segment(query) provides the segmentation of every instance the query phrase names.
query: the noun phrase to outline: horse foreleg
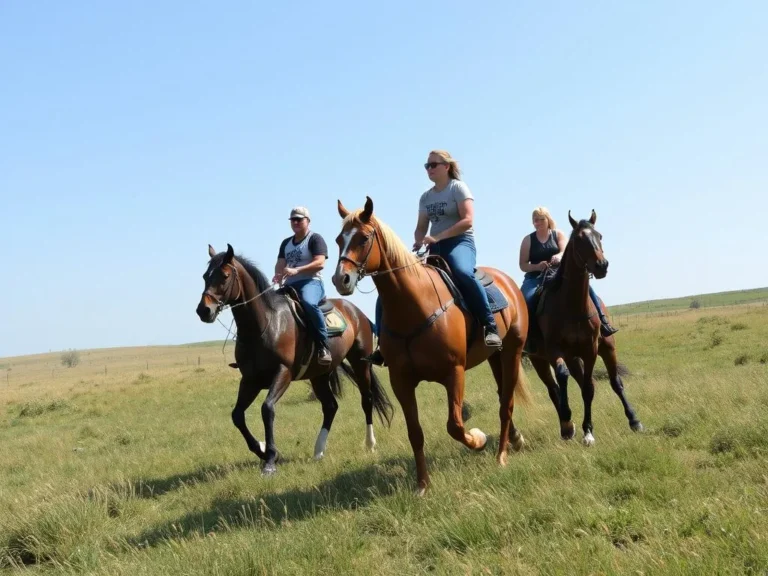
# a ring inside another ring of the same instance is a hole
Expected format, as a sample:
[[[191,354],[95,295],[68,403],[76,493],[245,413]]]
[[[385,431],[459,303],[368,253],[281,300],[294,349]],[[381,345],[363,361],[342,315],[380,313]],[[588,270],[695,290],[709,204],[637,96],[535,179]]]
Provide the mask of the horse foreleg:
[[[424,434],[419,422],[418,409],[415,392],[417,382],[412,379],[393,375],[390,369],[390,379],[394,394],[401,406],[407,426],[409,440],[414,454],[418,486],[416,494],[422,497],[430,483],[424,451]]]
[[[475,450],[480,450],[484,449],[487,442],[487,437],[482,431],[476,428],[471,429],[469,433],[465,432],[462,413],[464,392],[465,376],[465,371],[463,366],[455,366],[450,374],[442,382],[447,389],[448,409],[447,431],[449,435],[469,448]]]
[[[550,363],[544,358],[534,356],[530,356],[529,358],[540,379],[544,383],[547,388],[550,399],[554,406],[559,419],[561,437],[568,440],[574,436],[574,427],[571,421],[571,412],[567,400],[567,392],[560,380],[558,372],[556,371],[558,377],[556,381],[552,374]],[[559,364],[565,369],[561,359]],[[565,386],[567,386],[567,370],[566,373],[566,379]]]
[[[323,414],[323,422],[317,438],[314,450],[314,458],[318,460],[323,458],[326,447],[327,439],[330,429],[338,408],[338,403],[333,395],[330,384],[330,376],[325,374],[310,380],[315,395],[321,403]]]
[[[585,446],[592,446],[595,442],[591,411],[594,394],[594,383],[592,377],[593,370],[596,358],[587,351],[583,351],[580,356],[584,365],[583,370],[577,359],[573,357],[567,361],[568,367],[581,389],[582,398],[584,407],[584,416],[582,424],[582,428],[584,435],[583,442]]]
[[[274,439],[274,425],[275,405],[282,396],[290,383],[292,378],[289,369],[281,365],[273,376],[267,397],[262,405],[261,411],[265,429],[266,445],[265,461],[261,472],[266,475],[270,475],[276,472],[276,462],[279,456],[276,447]]]
[[[249,450],[258,456],[262,461],[265,457],[265,444],[257,441],[251,433],[246,424],[245,417],[245,412],[254,401],[261,389],[258,385],[256,378],[250,378],[242,377],[240,383],[236,404],[231,414],[233,424],[238,428],[245,440]]]
[[[598,349],[599,356],[601,356],[608,372],[611,386],[613,390],[619,398],[623,406],[625,415],[628,420],[630,428],[634,431],[638,432],[642,432],[644,428],[631,405],[626,398],[623,383],[618,372],[618,362],[615,348],[607,343],[602,337]]]

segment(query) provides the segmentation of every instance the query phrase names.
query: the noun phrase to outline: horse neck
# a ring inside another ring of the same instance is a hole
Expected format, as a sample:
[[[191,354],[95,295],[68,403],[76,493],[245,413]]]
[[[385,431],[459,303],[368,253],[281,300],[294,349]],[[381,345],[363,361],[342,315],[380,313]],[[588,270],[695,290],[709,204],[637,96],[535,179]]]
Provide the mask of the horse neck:
[[[270,320],[270,313],[261,296],[257,297],[259,293],[256,282],[246,270],[243,266],[238,265],[238,274],[240,277],[243,294],[237,303],[246,301],[246,305],[238,306],[232,309],[233,316],[237,327],[239,336],[255,335],[259,335],[264,331]]]
[[[396,331],[404,329],[408,326],[421,321],[427,316],[434,312],[433,305],[426,296],[430,294],[435,294],[435,289],[426,269],[420,270],[418,275],[413,273],[412,268],[424,266],[419,262],[412,264],[400,262],[390,263],[387,259],[383,248],[380,258],[383,263],[379,268],[379,274],[372,277],[381,298],[383,308],[398,309],[397,317],[389,317],[388,324]],[[430,310],[426,311],[425,304]]]
[[[564,298],[568,309],[578,311],[582,311],[586,312],[588,310],[589,288],[589,278],[588,273],[584,265],[579,265],[577,259],[578,257],[572,242],[567,248],[562,281]]]

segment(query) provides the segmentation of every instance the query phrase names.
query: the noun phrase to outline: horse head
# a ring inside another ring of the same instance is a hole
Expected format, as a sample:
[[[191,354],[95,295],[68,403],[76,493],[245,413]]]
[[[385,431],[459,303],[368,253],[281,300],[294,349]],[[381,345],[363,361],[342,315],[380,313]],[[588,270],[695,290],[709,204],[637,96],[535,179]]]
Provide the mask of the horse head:
[[[196,311],[202,322],[213,323],[219,313],[225,306],[234,302],[241,297],[242,289],[235,263],[233,247],[227,243],[227,251],[217,254],[213,247],[209,245],[209,254],[211,258],[207,270],[203,275],[204,283],[204,289]]]
[[[571,215],[570,209],[568,213],[569,221],[573,229],[570,240],[574,252],[572,257],[578,266],[586,268],[595,278],[601,279],[606,276],[609,263],[605,257],[602,246],[602,234],[595,228],[596,214],[593,209],[589,220],[576,221]]]
[[[341,231],[335,240],[339,248],[339,260],[332,281],[339,294],[346,296],[352,294],[358,282],[366,275],[377,272],[382,264],[381,241],[378,237],[377,229],[373,224],[373,201],[367,196],[364,208],[350,213],[338,199],[338,212],[343,220]]]

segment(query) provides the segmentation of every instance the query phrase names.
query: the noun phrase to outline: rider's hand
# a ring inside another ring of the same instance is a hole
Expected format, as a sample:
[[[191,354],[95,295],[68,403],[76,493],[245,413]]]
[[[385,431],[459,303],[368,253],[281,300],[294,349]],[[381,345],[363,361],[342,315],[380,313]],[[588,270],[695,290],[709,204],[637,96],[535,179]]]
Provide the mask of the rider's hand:
[[[541,262],[537,265],[539,270],[541,271],[545,271],[548,269],[549,265],[548,263],[544,261],[545,262]]]
[[[283,279],[293,276],[297,274],[298,274],[298,270],[294,268],[288,267],[286,267],[283,271]]]
[[[561,257],[558,255],[554,255],[550,260],[550,265],[553,266],[557,266],[559,265],[561,261]]]
[[[431,236],[427,235],[428,236],[425,236],[423,240],[423,244],[427,246],[430,246],[437,243],[437,240]]]
[[[280,284],[282,280],[282,276],[279,274],[275,274],[275,275],[272,279],[272,284]]]

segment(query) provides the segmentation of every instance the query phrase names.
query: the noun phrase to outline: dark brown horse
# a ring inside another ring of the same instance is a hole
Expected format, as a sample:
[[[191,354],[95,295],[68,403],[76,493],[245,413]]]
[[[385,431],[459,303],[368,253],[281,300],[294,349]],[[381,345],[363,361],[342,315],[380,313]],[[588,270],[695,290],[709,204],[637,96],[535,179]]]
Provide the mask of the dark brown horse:
[[[341,251],[333,282],[341,295],[350,295],[364,275],[371,275],[381,298],[383,314],[379,338],[380,349],[387,362],[393,390],[403,410],[416,463],[419,494],[423,494],[429,483],[424,448],[424,437],[419,421],[415,390],[420,381],[434,381],[445,385],[448,399],[447,428],[449,435],[472,450],[483,450],[487,441],[486,435],[478,429],[465,430],[462,415],[465,371],[487,360],[495,377],[500,403],[500,432],[497,459],[500,465],[506,465],[508,443],[515,450],[521,450],[525,440],[512,421],[515,393],[524,401],[530,400],[521,368],[521,356],[527,330],[527,310],[522,294],[512,278],[494,268],[479,268],[477,273],[493,283],[508,304],[495,314],[503,344],[502,350],[486,348],[479,324],[460,307],[454,304],[457,297],[436,268],[425,264],[407,249],[391,229],[373,215],[373,201],[368,197],[364,209],[350,214],[339,201],[338,210],[343,220],[342,229],[336,240]]]
[[[196,311],[202,321],[211,323],[225,307],[230,306],[237,326],[235,352],[236,364],[242,374],[236,405],[232,413],[233,423],[241,432],[249,449],[263,460],[263,474],[275,473],[278,456],[274,433],[275,406],[293,380],[308,379],[323,409],[323,423],[315,445],[315,459],[323,458],[327,439],[338,405],[335,398],[339,391],[339,367],[351,378],[360,390],[367,425],[366,446],[373,451],[375,444],[372,415],[373,408],[389,426],[393,412],[393,407],[369,364],[361,359],[373,350],[373,336],[371,321],[351,302],[341,299],[328,299],[320,306],[335,325],[329,326],[330,344],[333,360],[330,366],[318,366],[312,338],[301,324],[303,315],[297,302],[281,290],[275,291],[265,275],[252,263],[241,256],[236,257],[229,243],[227,252],[217,254],[209,244],[210,262],[204,275],[205,287]],[[263,389],[269,390],[261,410],[265,428],[266,444],[257,441],[246,426],[245,412]]]
[[[561,436],[565,439],[572,439],[575,433],[568,401],[567,384],[569,371],[580,386],[584,405],[583,441],[589,447],[595,443],[591,410],[594,393],[593,369],[599,354],[607,369],[612,389],[619,396],[632,431],[642,431],[643,427],[631,405],[627,401],[618,363],[614,336],[603,337],[600,332],[600,322],[594,305],[589,297],[589,275],[601,280],[607,275],[608,263],[602,248],[602,234],[594,227],[597,215],[593,209],[590,219],[577,222],[569,215],[569,220],[573,229],[557,272],[542,294],[543,302],[538,303],[540,311],[531,322],[537,322],[539,331],[532,331],[536,351],[528,356],[541,379],[545,383],[560,418]],[[550,364],[554,369],[557,382],[553,379]],[[601,309],[606,310],[601,300]]]

